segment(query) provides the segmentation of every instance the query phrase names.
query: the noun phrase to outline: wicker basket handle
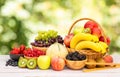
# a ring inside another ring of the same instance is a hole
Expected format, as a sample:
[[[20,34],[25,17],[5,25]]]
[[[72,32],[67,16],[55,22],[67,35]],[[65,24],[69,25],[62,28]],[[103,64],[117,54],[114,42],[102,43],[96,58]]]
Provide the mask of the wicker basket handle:
[[[82,18],[77,20],[71,25],[71,26],[68,32],[68,34],[70,34],[72,29],[75,25],[77,23],[80,21],[85,20],[89,20],[94,22],[97,23],[101,31],[103,38],[104,36],[104,40],[107,44],[106,36],[102,28],[95,20],[88,18]]]

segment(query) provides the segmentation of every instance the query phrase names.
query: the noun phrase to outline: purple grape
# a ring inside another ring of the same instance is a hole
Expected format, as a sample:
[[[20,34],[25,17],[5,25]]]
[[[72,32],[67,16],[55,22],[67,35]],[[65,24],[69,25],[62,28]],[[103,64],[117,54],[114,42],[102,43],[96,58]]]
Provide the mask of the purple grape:
[[[6,62],[6,66],[18,66],[18,61],[17,61],[10,59],[7,61]]]

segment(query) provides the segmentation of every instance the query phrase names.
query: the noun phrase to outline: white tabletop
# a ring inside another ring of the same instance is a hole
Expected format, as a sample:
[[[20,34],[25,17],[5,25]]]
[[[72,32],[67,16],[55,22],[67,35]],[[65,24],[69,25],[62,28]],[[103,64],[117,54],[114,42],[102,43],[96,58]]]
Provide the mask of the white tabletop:
[[[32,70],[25,68],[24,69],[16,67],[8,66],[6,68],[5,64],[6,62],[9,58],[9,56],[7,55],[0,55],[0,77],[120,77],[120,68],[114,69],[104,70],[100,71],[96,71],[87,73],[83,72],[80,70],[73,70],[66,68],[64,70],[60,71],[55,71],[51,69],[47,70],[34,69]],[[116,63],[120,63],[120,54],[114,54],[112,55],[114,59],[115,64]]]

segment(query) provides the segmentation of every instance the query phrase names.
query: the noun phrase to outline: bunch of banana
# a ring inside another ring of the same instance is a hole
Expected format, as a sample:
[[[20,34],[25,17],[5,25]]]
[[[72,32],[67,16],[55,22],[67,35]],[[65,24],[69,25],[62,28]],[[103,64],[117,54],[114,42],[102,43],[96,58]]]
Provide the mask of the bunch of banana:
[[[70,44],[70,48],[72,48],[76,50],[87,49],[91,49],[97,52],[105,53],[107,48],[108,48],[108,45],[104,42],[99,41],[98,37],[94,35],[92,35],[88,33],[79,33],[75,35],[71,40]]]

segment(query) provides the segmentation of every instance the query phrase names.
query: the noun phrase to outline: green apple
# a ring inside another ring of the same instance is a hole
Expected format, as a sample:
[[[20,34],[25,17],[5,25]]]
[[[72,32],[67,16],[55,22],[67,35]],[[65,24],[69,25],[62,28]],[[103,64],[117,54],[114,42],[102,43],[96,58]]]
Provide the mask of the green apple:
[[[85,27],[76,27],[73,31],[74,36],[75,35],[80,32],[83,32],[84,28]]]
[[[91,29],[89,28],[84,28],[83,33],[90,33],[91,35]]]
[[[50,66],[50,57],[46,55],[41,55],[43,56],[39,56],[37,60],[37,63],[39,68],[44,70],[49,68]]]

